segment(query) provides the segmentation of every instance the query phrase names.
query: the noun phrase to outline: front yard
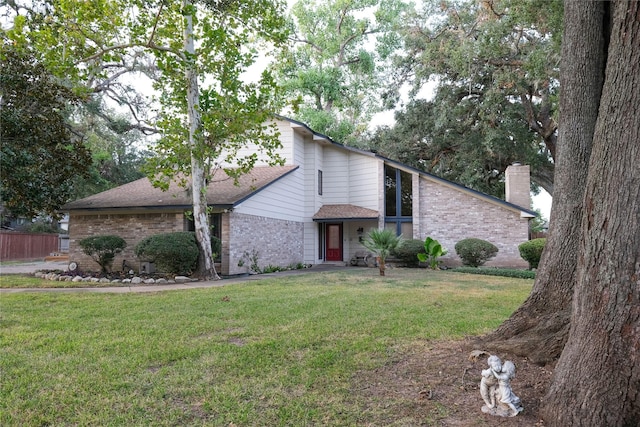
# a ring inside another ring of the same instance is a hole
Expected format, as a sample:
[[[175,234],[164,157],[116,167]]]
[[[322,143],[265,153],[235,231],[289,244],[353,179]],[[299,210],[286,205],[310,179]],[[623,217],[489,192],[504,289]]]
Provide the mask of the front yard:
[[[346,269],[342,271],[273,278],[215,288],[142,294],[36,293],[5,294],[1,296],[0,381],[0,426],[68,425],[145,425],[276,426],[327,425],[336,426],[441,425],[446,420],[458,420],[458,425],[496,425],[496,420],[480,412],[482,402],[476,386],[487,360],[469,361],[469,336],[485,333],[499,325],[528,296],[532,280],[410,269],[394,269],[381,278],[376,270]],[[526,411],[508,425],[532,425],[536,420],[534,399],[538,399],[540,383],[531,384],[547,374],[516,359],[519,371],[513,383],[515,393],[521,394]]]

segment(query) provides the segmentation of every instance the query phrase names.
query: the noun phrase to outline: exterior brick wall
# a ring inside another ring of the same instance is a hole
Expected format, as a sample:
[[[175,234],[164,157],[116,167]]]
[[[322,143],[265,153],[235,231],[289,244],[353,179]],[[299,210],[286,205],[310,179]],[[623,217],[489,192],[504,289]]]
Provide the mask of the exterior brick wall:
[[[461,261],[455,252],[455,244],[459,241],[466,238],[478,238],[491,242],[499,248],[499,252],[493,259],[486,263],[486,266],[527,268],[528,264],[520,257],[518,249],[519,244],[528,240],[528,219],[520,217],[520,213],[516,212],[449,187],[426,179],[420,179],[419,198],[419,219],[418,224],[414,224],[414,237],[423,240],[428,236],[438,240],[449,252],[443,259],[446,265],[460,265]]]
[[[250,272],[251,259],[243,258],[244,252],[251,254],[256,250],[258,254],[257,258],[260,268],[270,265],[281,267],[286,267],[293,264],[302,263],[304,256],[304,228],[303,223],[236,213],[234,212],[229,214],[228,228],[229,236],[226,240],[223,233],[223,240],[234,243],[228,248],[228,271],[223,267],[222,273],[232,275]],[[239,267],[238,263],[242,258],[245,265]],[[223,218],[223,231],[226,229]],[[223,260],[225,250],[223,248]]]
[[[80,214],[71,212],[69,224],[69,260],[77,263],[81,271],[100,271],[100,266],[88,256],[84,254],[78,242],[87,237],[101,235],[115,235],[123,238],[127,244],[125,250],[115,258],[112,267],[112,271],[123,271],[123,261],[127,262],[127,269],[138,271],[140,262],[133,252],[136,245],[144,238],[157,234],[184,230],[184,217],[182,212],[164,213],[94,214]]]

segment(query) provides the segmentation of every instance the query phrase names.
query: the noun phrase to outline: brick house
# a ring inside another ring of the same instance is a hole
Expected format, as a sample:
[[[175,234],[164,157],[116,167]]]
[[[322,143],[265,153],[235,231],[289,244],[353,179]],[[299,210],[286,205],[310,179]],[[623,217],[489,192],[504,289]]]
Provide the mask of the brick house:
[[[248,272],[247,255],[255,255],[259,265],[287,266],[292,264],[347,263],[356,253],[364,250],[359,240],[372,228],[392,228],[405,237],[423,240],[428,236],[437,239],[450,253],[443,259],[447,265],[460,264],[453,245],[461,239],[473,237],[490,241],[499,248],[499,254],[486,265],[527,267],[527,263],[520,258],[517,246],[529,238],[529,220],[537,214],[530,210],[529,181],[529,166],[513,165],[506,170],[506,201],[467,188],[373,153],[344,146],[294,120],[277,118],[282,146],[281,153],[286,165],[273,167],[259,164],[236,185],[221,171],[209,183],[207,198],[212,209],[213,233],[221,239],[220,270],[224,276]],[[155,188],[146,178],[67,204],[61,209],[69,213],[70,260],[78,263],[81,269],[96,269],[95,263],[81,251],[77,242],[88,235],[117,234],[127,240],[128,248],[114,261],[114,269],[139,267],[139,263],[132,250],[142,238],[159,233],[190,230],[194,228],[187,215],[192,203],[188,190],[173,184],[166,193]]]

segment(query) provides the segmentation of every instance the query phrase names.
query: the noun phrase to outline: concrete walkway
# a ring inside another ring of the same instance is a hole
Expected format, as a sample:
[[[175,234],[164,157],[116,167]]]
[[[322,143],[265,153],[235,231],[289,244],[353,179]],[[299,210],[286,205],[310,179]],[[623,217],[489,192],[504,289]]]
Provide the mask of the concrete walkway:
[[[100,293],[134,293],[155,292],[204,288],[219,287],[241,282],[263,280],[270,278],[339,270],[349,268],[365,268],[363,267],[347,267],[343,265],[325,264],[317,264],[308,269],[292,270],[264,274],[241,276],[213,281],[201,281],[182,283],[163,284],[103,287],[54,288],[0,288],[0,294],[8,294],[30,292],[60,292],[69,293],[73,292]],[[60,267],[60,262],[32,262],[19,265],[0,265],[0,274],[26,274],[33,273],[39,270],[51,270],[58,269],[66,271],[66,263],[62,263],[64,267]]]

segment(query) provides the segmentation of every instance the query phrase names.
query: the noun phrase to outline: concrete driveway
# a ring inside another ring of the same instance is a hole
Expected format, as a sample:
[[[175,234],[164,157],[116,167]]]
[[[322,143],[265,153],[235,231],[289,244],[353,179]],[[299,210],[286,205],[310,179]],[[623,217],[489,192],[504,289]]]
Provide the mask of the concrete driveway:
[[[0,274],[25,274],[34,273],[39,270],[58,270],[67,271],[68,265],[68,261],[27,261],[25,262],[6,262],[0,263]]]

